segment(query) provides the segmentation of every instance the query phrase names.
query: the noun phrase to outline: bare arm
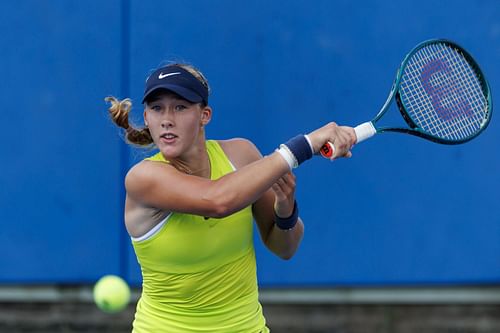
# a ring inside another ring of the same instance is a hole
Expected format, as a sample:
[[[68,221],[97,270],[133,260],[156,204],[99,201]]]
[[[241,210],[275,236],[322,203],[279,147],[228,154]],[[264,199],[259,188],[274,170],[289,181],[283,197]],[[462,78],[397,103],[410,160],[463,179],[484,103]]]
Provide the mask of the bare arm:
[[[125,181],[128,196],[143,206],[156,208],[165,211],[172,211],[212,217],[221,217],[229,215],[257,201],[276,182],[289,171],[289,167],[280,154],[275,152],[270,155],[260,159],[251,157],[256,154],[249,145],[242,145],[243,150],[240,155],[249,156],[249,161],[236,171],[226,175],[216,180],[212,180],[185,174],[180,172],[170,165],[151,161],[143,161],[130,170]],[[349,135],[337,125],[331,123],[309,134],[316,153],[326,141],[335,142],[337,149],[335,153],[337,157],[350,156],[349,150],[355,139],[350,143],[345,140]]]
[[[302,220],[299,218],[296,225],[291,230],[281,230],[274,222],[274,218],[276,195],[272,190],[268,190],[253,206],[253,214],[259,230],[261,238],[268,249],[283,259],[290,259],[295,253],[299,246],[304,234],[304,226]],[[284,217],[291,215],[291,211],[283,216]]]
[[[299,219],[295,227],[290,230],[285,231],[276,226],[275,221],[275,211],[278,216],[285,218],[290,216],[293,211],[295,200],[295,177],[291,172],[287,172],[274,183],[253,205],[252,209],[254,218],[257,224],[261,238],[268,249],[275,254],[283,259],[290,259],[297,250],[302,238],[304,229],[302,221]],[[227,155],[230,157],[234,165],[239,168],[263,158],[256,147],[250,142],[246,140],[237,139],[233,140],[220,142]]]
[[[184,174],[168,164],[151,161],[143,161],[130,170],[125,180],[128,196],[145,206],[154,207],[166,211],[172,211],[212,217],[220,217],[227,216],[241,209],[257,200],[280,176],[288,171],[288,165],[278,153],[274,153],[263,159],[254,162],[234,172],[215,180]]]

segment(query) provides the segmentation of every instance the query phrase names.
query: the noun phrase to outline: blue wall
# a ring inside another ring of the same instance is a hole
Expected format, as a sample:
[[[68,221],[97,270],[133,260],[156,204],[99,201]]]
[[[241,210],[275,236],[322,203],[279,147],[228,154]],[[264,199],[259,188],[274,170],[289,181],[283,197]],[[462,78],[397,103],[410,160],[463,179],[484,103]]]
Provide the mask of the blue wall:
[[[126,147],[106,114],[105,96],[131,97],[135,103],[134,118],[140,123],[142,113],[140,99],[146,74],[165,60],[189,61],[204,71],[212,87],[213,120],[208,129],[209,138],[247,137],[266,155],[281,142],[299,132],[307,132],[331,120],[351,126],[369,120],[385,100],[395,72],[405,53],[422,40],[441,36],[457,41],[474,55],[489,80],[495,98],[500,92],[500,3],[496,0],[364,1],[362,6],[348,1],[281,1],[147,1],[130,0],[84,1],[21,1],[0,3],[0,73],[1,119],[3,150],[0,177],[0,283],[89,283],[108,273],[124,275],[134,284],[140,284],[140,272],[122,224],[123,174],[146,153]],[[300,250],[290,262],[281,261],[264,249],[256,234],[259,279],[262,285],[343,285],[500,283],[499,126],[495,115],[487,131],[474,141],[457,147],[442,146],[402,135],[381,135],[355,148],[353,159],[331,163],[318,157],[297,170],[298,184],[297,194],[307,232]]]

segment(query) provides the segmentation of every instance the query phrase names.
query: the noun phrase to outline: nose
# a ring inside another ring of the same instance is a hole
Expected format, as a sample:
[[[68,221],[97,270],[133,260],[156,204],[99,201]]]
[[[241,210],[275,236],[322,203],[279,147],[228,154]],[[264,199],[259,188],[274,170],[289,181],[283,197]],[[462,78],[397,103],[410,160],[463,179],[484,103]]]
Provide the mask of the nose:
[[[170,128],[174,126],[174,122],[173,115],[171,112],[166,112],[166,113],[162,119],[161,123],[161,127],[164,128]]]
[[[163,121],[162,119],[161,126],[163,128],[170,128],[174,126],[172,121],[168,119],[164,119]]]

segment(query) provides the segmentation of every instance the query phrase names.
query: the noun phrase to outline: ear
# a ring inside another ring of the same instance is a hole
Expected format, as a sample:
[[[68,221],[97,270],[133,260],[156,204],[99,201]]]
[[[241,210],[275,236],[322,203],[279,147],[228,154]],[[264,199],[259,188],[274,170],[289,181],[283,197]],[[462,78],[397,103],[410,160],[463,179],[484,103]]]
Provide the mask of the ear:
[[[212,110],[208,105],[201,110],[201,126],[205,126],[206,125],[210,122],[212,114]]]
[[[144,109],[143,117],[145,126],[148,127],[147,114],[145,110]]]

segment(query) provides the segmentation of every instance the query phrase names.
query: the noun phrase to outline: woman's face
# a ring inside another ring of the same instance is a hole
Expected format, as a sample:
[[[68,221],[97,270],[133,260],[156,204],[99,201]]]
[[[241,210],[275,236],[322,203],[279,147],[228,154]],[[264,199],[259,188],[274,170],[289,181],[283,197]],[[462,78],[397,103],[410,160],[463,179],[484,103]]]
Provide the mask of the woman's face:
[[[179,158],[193,148],[200,139],[205,141],[203,128],[210,120],[212,110],[208,107],[203,107],[199,104],[195,104],[183,99],[175,94],[167,92],[161,92],[156,94],[146,102],[144,114],[144,118],[153,139],[158,148],[167,159]]]

